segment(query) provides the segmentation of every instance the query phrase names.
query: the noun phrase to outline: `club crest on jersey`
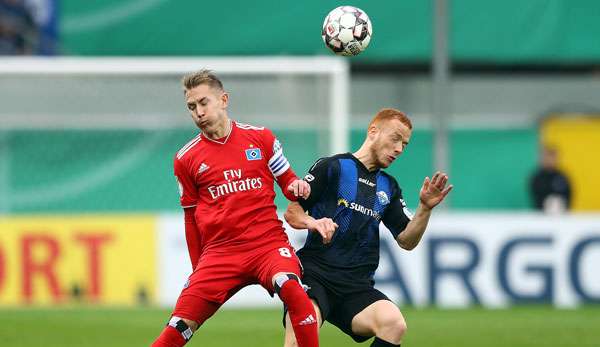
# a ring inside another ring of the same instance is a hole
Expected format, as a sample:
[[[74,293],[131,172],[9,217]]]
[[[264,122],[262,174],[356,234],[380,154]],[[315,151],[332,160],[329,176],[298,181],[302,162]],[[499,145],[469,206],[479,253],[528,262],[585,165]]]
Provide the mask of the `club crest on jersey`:
[[[384,191],[378,191],[376,194],[380,203],[383,205],[386,205],[390,203],[390,201],[387,195]]]
[[[253,148],[249,149],[246,149],[245,152],[247,160],[251,161],[254,160],[261,160],[262,158],[261,152],[259,148]]]

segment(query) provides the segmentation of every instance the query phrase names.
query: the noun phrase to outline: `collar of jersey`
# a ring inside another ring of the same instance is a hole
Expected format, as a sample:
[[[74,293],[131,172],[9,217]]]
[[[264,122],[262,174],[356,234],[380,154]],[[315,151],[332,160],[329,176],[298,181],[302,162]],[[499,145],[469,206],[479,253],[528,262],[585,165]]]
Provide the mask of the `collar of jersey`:
[[[365,165],[356,157],[350,152],[347,152],[346,154],[357,163],[358,166],[364,171],[370,174],[376,173],[381,169],[379,168],[378,168],[372,171],[369,171]]]
[[[215,140],[208,137],[203,133],[202,132],[202,137],[212,142],[223,145],[224,144],[227,142],[231,135],[233,131],[234,125],[234,121],[232,120],[230,120],[230,127],[229,132],[226,137],[222,141],[218,140]]]

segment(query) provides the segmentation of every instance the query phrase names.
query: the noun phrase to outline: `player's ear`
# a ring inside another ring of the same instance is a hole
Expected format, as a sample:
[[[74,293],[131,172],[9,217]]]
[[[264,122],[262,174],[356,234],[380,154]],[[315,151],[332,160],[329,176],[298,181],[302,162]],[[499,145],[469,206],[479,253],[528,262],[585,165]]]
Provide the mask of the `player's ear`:
[[[223,92],[221,96],[221,100],[223,105],[223,108],[226,108],[228,105],[228,93],[224,92]]]
[[[370,125],[367,130],[367,138],[371,140],[374,140],[376,137],[379,131],[379,128],[375,125]]]

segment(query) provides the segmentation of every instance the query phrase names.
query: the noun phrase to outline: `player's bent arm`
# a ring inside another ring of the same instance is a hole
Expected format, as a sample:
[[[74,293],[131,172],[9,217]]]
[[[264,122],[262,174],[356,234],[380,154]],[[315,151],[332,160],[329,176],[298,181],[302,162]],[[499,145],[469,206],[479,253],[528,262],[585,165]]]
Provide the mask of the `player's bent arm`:
[[[310,226],[314,226],[315,219],[307,214],[305,212],[299,203],[295,202],[289,203],[286,211],[284,214],[285,219],[289,225],[296,229],[310,229]]]
[[[336,229],[339,226],[329,218],[322,218],[317,220],[305,213],[305,212],[300,204],[296,202],[290,202],[284,216],[289,225],[296,229],[307,229],[312,232],[318,232],[321,236],[325,244],[330,242]]]
[[[407,224],[406,228],[397,236],[396,240],[399,246],[406,250],[412,250],[417,246],[421,239],[427,227],[429,219],[430,218],[432,209],[421,203],[418,206],[415,214],[411,221]]]
[[[409,250],[414,249],[418,244],[427,226],[433,208],[443,201],[447,194],[452,190],[453,186],[451,185],[446,186],[449,177],[443,172],[438,171],[433,176],[431,180],[426,176],[419,194],[420,201],[415,215],[404,230],[400,233],[396,239],[400,247]]]

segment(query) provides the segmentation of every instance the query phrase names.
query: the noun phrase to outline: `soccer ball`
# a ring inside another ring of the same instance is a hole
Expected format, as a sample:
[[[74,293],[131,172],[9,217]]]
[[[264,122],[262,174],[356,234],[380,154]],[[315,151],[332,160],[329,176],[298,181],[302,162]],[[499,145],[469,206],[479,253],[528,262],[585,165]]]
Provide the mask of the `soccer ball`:
[[[322,37],[325,45],[337,55],[350,56],[354,56],[360,53],[366,49],[370,41],[372,34],[372,25],[370,20],[366,13],[360,9],[352,6],[341,6],[332,10],[326,17],[323,24],[322,33]]]

